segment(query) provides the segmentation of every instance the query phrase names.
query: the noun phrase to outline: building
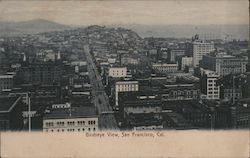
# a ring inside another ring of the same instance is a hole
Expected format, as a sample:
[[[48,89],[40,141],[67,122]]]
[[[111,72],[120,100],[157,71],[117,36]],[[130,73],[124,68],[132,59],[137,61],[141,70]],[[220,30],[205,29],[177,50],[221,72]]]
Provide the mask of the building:
[[[161,129],[163,128],[162,113],[161,101],[159,96],[151,93],[145,94],[147,93],[143,94],[140,92],[124,92],[119,94],[119,104],[121,108],[119,110],[120,116],[122,116],[122,121],[123,127],[124,125],[126,129],[141,130],[150,130]]]
[[[157,55],[161,57],[161,59],[167,60],[168,58],[168,50],[170,49],[166,48],[161,48],[158,50],[158,54],[160,55]]]
[[[121,65],[138,65],[140,60],[140,58],[134,55],[132,55],[124,54],[126,55],[122,55],[121,60]]]
[[[115,83],[115,105],[118,109],[118,94],[121,92],[127,92],[138,91],[139,89],[139,85],[138,81],[119,81]]]
[[[221,86],[217,85],[217,81],[219,77],[219,76],[216,72],[209,70],[201,69],[201,77],[200,82],[201,92],[206,95],[207,99],[220,99],[220,87]]]
[[[154,70],[159,73],[170,73],[177,72],[178,70],[178,64],[173,64],[159,63],[156,63],[152,64],[153,71]]]
[[[172,100],[195,100],[199,99],[200,95],[199,85],[192,83],[190,84],[174,84],[164,85],[164,88],[161,90],[159,90],[161,94],[162,98],[163,101]]]
[[[56,82],[60,82],[61,80],[63,68],[61,63],[59,62],[53,62],[49,61],[47,62],[40,62],[30,63],[23,65],[18,73],[18,77],[22,83],[43,84],[52,84]]]
[[[193,66],[196,67],[199,65],[200,60],[202,60],[202,57],[205,55],[209,54],[209,53],[214,51],[215,50],[214,45],[215,44],[211,42],[207,42],[200,40],[198,36],[197,35],[193,41],[192,45],[193,57]]]
[[[168,62],[172,62],[170,63],[175,62],[176,62],[176,58],[182,56],[186,55],[185,54],[185,50],[181,49],[168,49]]]
[[[221,76],[225,76],[231,74],[238,74],[246,72],[246,68],[247,62],[248,62],[246,58],[232,56],[230,55],[226,55],[222,54],[224,55],[205,55],[202,60],[201,65],[204,69],[208,69],[214,71],[220,75]]]
[[[52,105],[52,109],[64,109],[71,108],[71,105],[68,103],[64,103],[66,104],[54,104]]]
[[[189,57],[185,56],[186,57],[182,57],[181,60],[181,70],[185,70],[186,67],[193,67],[193,57]]]
[[[12,89],[13,87],[13,80],[14,76],[12,75],[0,75],[0,94],[2,91],[6,91],[7,90],[8,91]]]
[[[91,107],[87,106],[89,107],[79,107],[65,108],[53,109],[46,114],[43,118],[43,131],[46,132],[79,132],[90,131],[94,131],[98,130],[98,118],[95,107]]]
[[[109,69],[108,76],[110,77],[117,78],[126,77],[127,75],[127,68],[125,67],[112,67],[110,68]]]
[[[21,97],[0,97],[0,131],[15,130],[20,131],[18,130],[22,130],[23,126],[23,124],[22,109],[24,105]]]

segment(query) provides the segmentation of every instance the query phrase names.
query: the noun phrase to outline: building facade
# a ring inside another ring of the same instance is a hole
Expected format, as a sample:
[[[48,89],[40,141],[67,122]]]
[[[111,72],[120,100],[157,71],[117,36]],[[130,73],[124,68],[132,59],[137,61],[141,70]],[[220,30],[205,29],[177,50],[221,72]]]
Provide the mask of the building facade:
[[[118,103],[119,97],[118,99],[119,92],[125,92],[138,91],[139,89],[139,85],[138,81],[119,81],[115,83],[115,106],[118,107]]]
[[[0,75],[0,93],[5,90],[11,90],[13,87],[13,80],[14,76],[12,75]]]
[[[213,99],[215,100],[220,99],[220,87],[221,86],[217,85],[217,81],[219,77],[219,76],[216,72],[209,70],[202,69],[201,72],[201,77],[200,81],[201,85],[200,84],[201,90],[201,92],[206,95],[207,99]]]
[[[159,73],[170,73],[177,72],[178,70],[178,64],[167,64],[159,63],[156,63],[152,64],[153,71],[154,70]]]
[[[237,57],[228,55],[220,55],[222,56],[216,55],[218,56],[204,55],[202,61],[202,66],[204,69],[208,69],[214,71],[220,75],[221,76],[223,76],[231,74],[238,74],[246,72],[247,59],[240,57],[241,58]]]
[[[181,70],[185,70],[186,67],[192,67],[193,65],[193,57],[189,57],[185,56],[187,57],[182,57],[181,60]]]
[[[194,100],[199,99],[200,95],[200,93],[199,86],[195,84],[176,84],[172,85],[164,85],[164,89],[160,92],[162,96],[162,100],[164,101],[171,100]]]
[[[201,61],[203,56],[209,54],[209,53],[214,51],[215,50],[214,45],[211,41],[211,43],[205,42],[201,40],[195,40],[195,42],[194,40],[192,44],[193,54],[193,66],[197,67],[198,66],[200,61]]]
[[[168,62],[176,62],[176,58],[182,56],[186,55],[185,54],[185,50],[181,49],[169,49],[168,52]]]
[[[126,77],[127,75],[127,68],[125,67],[112,67],[109,69],[108,76],[110,77],[117,78]]]
[[[75,108],[58,109],[54,109],[50,111],[44,116],[43,121],[43,131],[46,132],[79,132],[90,131],[94,131],[98,130],[98,116],[97,116],[95,108],[89,107],[73,107]]]
[[[49,62],[41,62],[31,63],[22,66],[20,71],[18,73],[19,78],[24,82],[22,83],[44,84],[52,84],[56,82],[60,82],[61,81],[62,73],[62,67],[61,63],[56,62],[52,62],[48,61]]]
[[[127,128],[135,130],[152,130],[161,129],[163,128],[162,113],[161,101],[159,96],[157,95],[150,94],[142,95],[136,92],[131,93],[125,92],[119,95],[120,100],[119,103],[121,106],[120,110],[119,108],[119,113],[120,113],[123,119],[123,123]]]

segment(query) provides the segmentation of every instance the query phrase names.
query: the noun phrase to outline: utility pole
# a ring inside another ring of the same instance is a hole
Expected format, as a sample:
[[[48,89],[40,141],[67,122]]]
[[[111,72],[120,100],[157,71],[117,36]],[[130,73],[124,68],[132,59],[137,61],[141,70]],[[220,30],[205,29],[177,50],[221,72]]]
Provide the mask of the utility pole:
[[[28,119],[29,125],[28,129],[29,127],[29,132],[31,132],[31,108],[30,101],[31,103],[30,97],[30,93],[28,93]]]
[[[235,76],[233,74],[233,99],[232,97],[233,101],[233,106],[235,103],[235,83],[234,79],[235,81]]]

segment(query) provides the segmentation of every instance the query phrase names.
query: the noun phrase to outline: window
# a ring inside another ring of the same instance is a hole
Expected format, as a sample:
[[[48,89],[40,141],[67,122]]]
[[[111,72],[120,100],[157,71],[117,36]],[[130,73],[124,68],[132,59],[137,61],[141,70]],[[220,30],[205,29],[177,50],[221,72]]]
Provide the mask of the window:
[[[75,122],[73,121],[69,121],[66,123],[70,126],[74,126]]]
[[[78,125],[84,125],[85,123],[85,121],[78,121],[78,123],[77,121]]]

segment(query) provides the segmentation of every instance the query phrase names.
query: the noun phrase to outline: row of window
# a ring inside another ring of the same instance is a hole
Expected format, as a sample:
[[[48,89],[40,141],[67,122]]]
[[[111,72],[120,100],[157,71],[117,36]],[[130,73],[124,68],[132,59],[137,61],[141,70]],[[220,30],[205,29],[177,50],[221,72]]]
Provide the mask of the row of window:
[[[50,129],[52,130],[46,129],[46,132],[74,132],[78,131],[78,132],[87,130],[84,128],[79,128],[77,129],[66,129],[68,130],[64,129],[56,129],[58,130],[54,129]],[[88,131],[91,131],[91,128],[87,128]],[[93,128],[93,131],[96,131],[96,128]]]
[[[216,91],[212,92],[214,91],[210,92],[212,91],[208,92],[208,94],[218,94],[218,91]]]
[[[75,124],[80,125],[85,125],[85,121],[76,121],[78,122],[74,121],[68,121],[67,124],[69,126],[74,126]],[[60,126],[64,126],[65,124],[65,122],[61,121],[55,123],[57,124],[55,125]],[[54,122],[46,122],[46,124],[45,124],[47,127],[54,126]],[[94,121],[88,121],[88,125],[95,125],[96,123],[95,119]]]

